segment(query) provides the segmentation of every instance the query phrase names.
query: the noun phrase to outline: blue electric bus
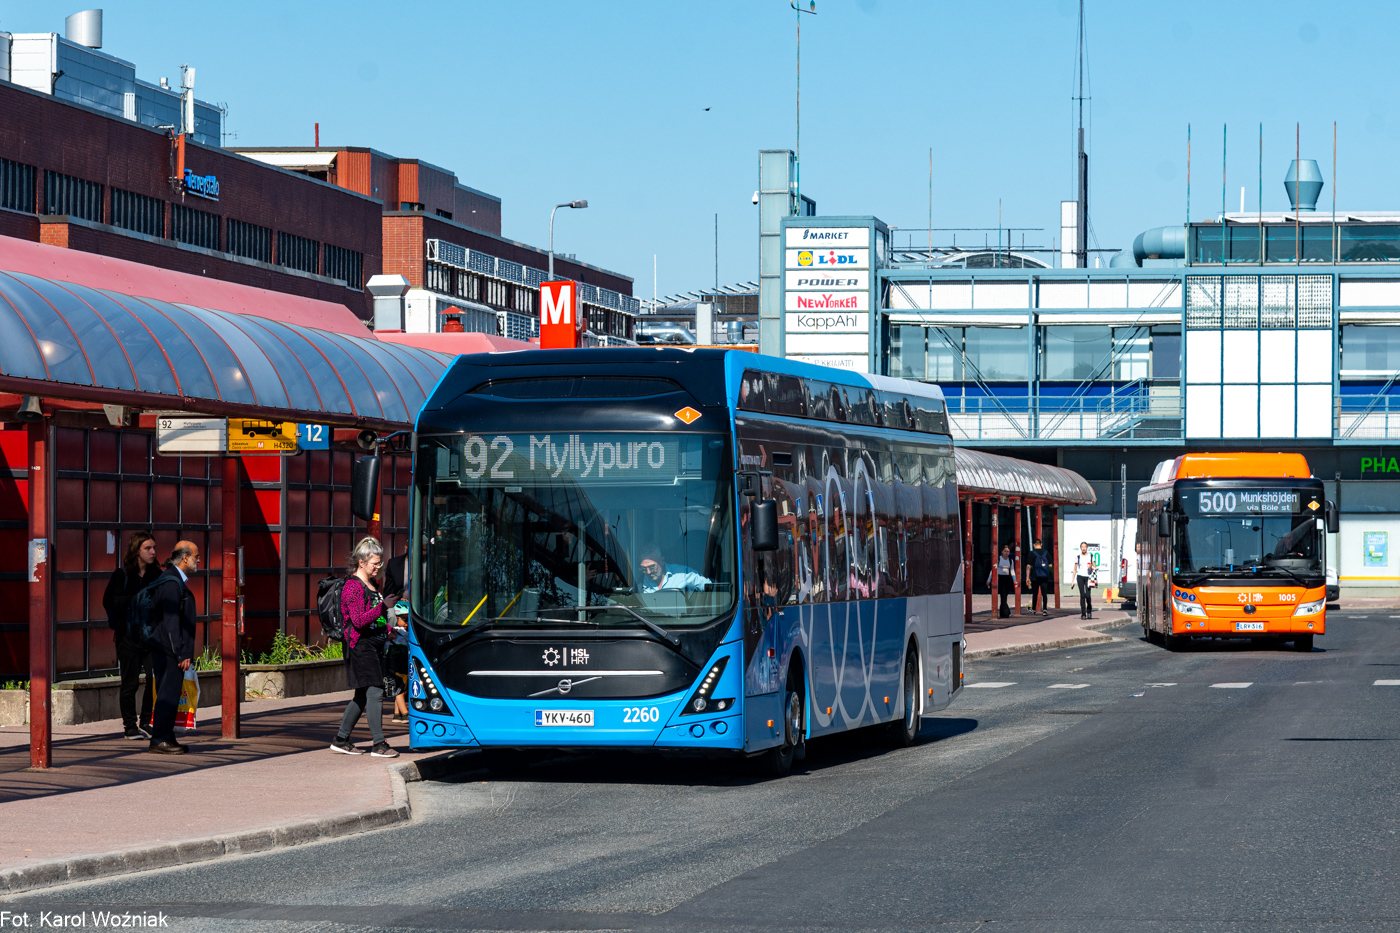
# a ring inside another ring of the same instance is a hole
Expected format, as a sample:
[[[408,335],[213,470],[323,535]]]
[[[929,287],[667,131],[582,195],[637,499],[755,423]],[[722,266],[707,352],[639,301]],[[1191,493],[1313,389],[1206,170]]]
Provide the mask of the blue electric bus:
[[[913,743],[923,714],[945,708],[961,685],[963,577],[953,452],[944,400],[937,387],[720,349],[612,348],[479,354],[457,357],[431,394],[415,424],[411,576],[410,732],[412,747],[642,747],[758,757],[769,772],[784,775],[812,737],[879,725],[895,745]]]

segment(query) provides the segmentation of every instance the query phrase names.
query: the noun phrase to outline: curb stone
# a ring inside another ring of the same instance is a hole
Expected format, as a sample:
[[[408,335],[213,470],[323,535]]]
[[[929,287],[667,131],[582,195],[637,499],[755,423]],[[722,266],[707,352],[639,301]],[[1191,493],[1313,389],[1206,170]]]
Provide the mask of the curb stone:
[[[1122,619],[1108,619],[1089,622],[1075,627],[1081,630],[1094,633],[1081,636],[1074,636],[1046,641],[992,648],[968,650],[964,655],[964,661],[973,661],[1005,656],[1042,652],[1066,648],[1113,641],[1113,636],[1096,633],[1130,624],[1135,620],[1125,612]]]
[[[312,820],[291,822],[268,828],[175,843],[132,848],[116,852],[54,860],[0,871],[0,898],[74,883],[255,853],[359,834],[410,821],[412,816],[407,784],[452,774],[463,752],[455,751],[446,754],[387,766],[393,801],[389,806]]]

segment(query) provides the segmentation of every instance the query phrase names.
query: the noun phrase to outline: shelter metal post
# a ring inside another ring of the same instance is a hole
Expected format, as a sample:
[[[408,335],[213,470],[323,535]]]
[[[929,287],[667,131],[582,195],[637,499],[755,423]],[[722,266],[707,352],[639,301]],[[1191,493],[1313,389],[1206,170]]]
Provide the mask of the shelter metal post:
[[[1045,540],[1043,520],[1043,504],[1036,504],[1033,508],[1032,546],[1037,539],[1044,545]],[[1042,589],[1040,595],[1041,605],[1039,609],[1043,612],[1049,608],[1046,602],[1046,594]],[[1032,612],[1036,611],[1034,603],[1035,598],[1033,589],[1032,600]]]
[[[1016,511],[1016,518],[1013,536],[1013,558],[1012,563],[1014,596],[1015,594],[1015,614],[1019,616],[1022,612],[1021,600],[1022,564],[1022,538],[1023,508],[1020,500],[1013,500]]]
[[[29,504],[28,519],[29,541],[28,570],[29,592],[30,742],[31,769],[48,769],[52,762],[52,718],[51,685],[53,670],[54,626],[50,603],[49,560],[49,421],[45,418],[28,424],[27,457]]]
[[[241,456],[224,456],[222,466],[222,604],[220,645],[222,662],[221,690],[222,720],[222,734],[224,738],[239,738],[241,731],[240,706],[243,694],[239,664],[240,635],[238,621],[239,581],[239,557],[241,538],[241,492],[244,473]]]
[[[1057,610],[1061,608],[1060,556],[1059,535],[1059,508],[1052,509],[1051,522],[1051,553],[1054,599],[1054,605]]]
[[[994,499],[988,503],[991,510],[991,602],[992,618],[997,617],[1000,584],[999,563],[1000,542],[999,537],[999,516],[1000,504],[998,500]]]
[[[383,482],[383,469],[381,469],[378,476],[376,488],[374,494],[374,503],[373,516],[367,526],[367,535],[380,541],[382,533],[381,506]],[[393,469],[393,460],[380,453],[382,465],[386,465]]]
[[[969,496],[964,501],[964,614],[964,626],[970,625],[972,620],[972,596],[973,548],[973,532],[974,500]]]

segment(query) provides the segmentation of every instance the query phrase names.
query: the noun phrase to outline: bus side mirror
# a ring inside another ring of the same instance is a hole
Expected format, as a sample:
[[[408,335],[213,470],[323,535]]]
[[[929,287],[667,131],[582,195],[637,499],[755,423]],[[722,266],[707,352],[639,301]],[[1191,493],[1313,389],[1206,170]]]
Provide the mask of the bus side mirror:
[[[353,466],[351,484],[351,512],[357,517],[367,522],[372,521],[376,511],[376,501],[378,497],[380,469],[380,458],[374,455],[358,457]]]
[[[1327,501],[1325,504],[1325,523],[1326,533],[1333,534],[1339,533],[1339,511],[1333,502]]]
[[[754,552],[776,551],[778,547],[777,501],[772,499],[758,499],[751,504],[751,543]]]
[[[1158,536],[1162,538],[1170,538],[1172,533],[1171,522],[1171,516],[1165,512],[1159,514],[1156,520],[1158,531]]]

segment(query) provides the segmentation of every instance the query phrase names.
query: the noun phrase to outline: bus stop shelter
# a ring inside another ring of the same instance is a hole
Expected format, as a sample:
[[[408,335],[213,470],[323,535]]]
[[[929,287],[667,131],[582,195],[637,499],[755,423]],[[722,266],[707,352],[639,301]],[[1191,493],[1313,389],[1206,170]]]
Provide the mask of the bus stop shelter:
[[[1058,518],[1061,507],[1090,505],[1096,503],[1096,494],[1088,481],[1072,470],[964,448],[955,448],[956,473],[964,535],[964,622],[971,625],[975,536],[974,504],[983,503],[990,507],[991,527],[991,564],[994,582],[1001,541],[1001,513],[1004,508],[1014,510],[1013,531],[1010,541],[1016,614],[1021,615],[1023,528],[1029,527],[1031,539],[1046,540],[1046,519],[1049,523],[1049,543],[1056,608],[1060,608]]]
[[[0,465],[0,545],[8,556],[0,587],[13,604],[27,604],[27,621],[11,620],[0,632],[0,651],[29,670],[31,767],[51,765],[52,686],[64,650],[93,639],[89,607],[111,567],[89,566],[105,532],[107,556],[117,535],[145,527],[171,538],[185,533],[187,504],[199,501],[209,560],[196,599],[208,645],[221,655],[222,733],[238,737],[244,584],[240,545],[268,508],[281,510],[278,523],[252,541],[249,563],[272,561],[262,580],[276,583],[280,559],[283,605],[273,596],[259,613],[286,618],[287,536],[287,470],[278,458],[216,454],[193,470],[156,453],[152,431],[157,412],[325,425],[337,436],[339,451],[316,452],[325,469],[352,460],[360,432],[389,433],[406,429],[455,353],[504,348],[501,339],[469,334],[441,349],[379,339],[342,306],[58,248],[0,238],[0,298]],[[318,573],[356,534],[379,534],[379,520],[358,524],[343,508],[349,494],[323,476],[306,475],[301,496],[324,496],[324,510],[300,521],[304,540],[325,539],[325,557],[303,562]],[[132,451],[149,485],[138,489],[125,465]],[[407,477],[407,457],[389,453],[390,476]],[[268,470],[281,476],[281,505],[273,482],[262,482]],[[134,521],[125,515],[129,499],[140,504]]]

